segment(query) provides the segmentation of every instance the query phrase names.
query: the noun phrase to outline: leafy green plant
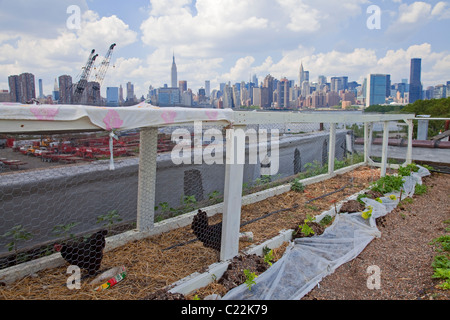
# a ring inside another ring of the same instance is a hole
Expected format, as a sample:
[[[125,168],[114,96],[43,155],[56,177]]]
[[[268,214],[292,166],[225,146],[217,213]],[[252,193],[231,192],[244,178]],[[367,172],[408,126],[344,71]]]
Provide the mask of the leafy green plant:
[[[436,279],[440,279],[445,280],[438,286],[445,290],[450,290],[450,254],[447,252],[450,252],[450,235],[444,235],[437,238],[430,242],[430,245],[435,245],[435,251],[440,252],[440,253],[445,252],[442,254],[435,256],[432,265],[434,272],[432,278]]]
[[[222,198],[219,191],[216,190],[208,194],[208,199],[214,204],[221,202]]]
[[[422,184],[423,185],[419,184],[417,184],[416,183],[415,188],[414,194],[419,195],[425,194],[426,193],[428,188],[427,187],[426,185]]]
[[[108,232],[110,232],[113,225],[117,222],[123,221],[119,214],[117,209],[109,211],[107,214],[101,215],[100,214],[97,218],[97,223],[103,223],[103,226],[105,226],[108,228]]]
[[[401,176],[387,175],[383,177],[382,177],[376,181],[371,185],[371,190],[380,192],[383,194],[389,193],[395,191],[400,191],[403,185],[403,177]]]
[[[79,224],[78,222],[70,222],[72,223],[64,224],[60,224],[53,227],[52,232],[53,233],[57,236],[63,236],[66,238],[74,238],[74,234],[69,232],[75,227],[75,226]]]
[[[299,178],[295,178],[293,182],[291,184],[291,190],[298,192],[303,192],[305,188],[305,187]]]
[[[302,234],[307,237],[315,233],[313,229],[307,224],[310,222],[311,222],[315,221],[315,217],[313,217],[309,215],[307,215],[307,217],[304,221],[303,225],[299,226],[300,229]]]
[[[244,269],[243,271],[246,279],[245,282],[244,282],[248,289],[251,290],[251,288],[256,282],[254,281],[257,277],[256,273],[251,271],[247,269]]]
[[[273,258],[274,260],[273,254],[273,250],[266,246],[263,248],[264,262],[265,262],[271,266],[272,264]]]
[[[364,205],[366,204],[362,201],[362,198],[366,198],[369,196],[366,194],[359,194],[357,197],[357,201]]]
[[[19,225],[17,225],[12,228],[2,236],[2,237],[11,239],[12,241],[8,243],[4,246],[8,248],[8,251],[13,251],[14,249],[15,254],[16,262],[21,259],[18,255],[18,251],[17,247],[18,243],[22,241],[26,241],[32,238],[32,234],[26,230],[23,226]]]
[[[197,202],[195,195],[188,196],[184,195],[183,195],[181,199],[181,202],[183,206],[183,210],[182,208],[181,213],[183,212],[187,212],[195,210],[195,209]]]
[[[399,167],[398,171],[398,175],[405,176],[410,176],[411,174],[411,172],[416,172],[420,169],[419,168],[414,162],[403,167]]]
[[[320,225],[325,226],[330,225],[333,219],[334,218],[330,215],[327,215],[321,219],[319,223]]]

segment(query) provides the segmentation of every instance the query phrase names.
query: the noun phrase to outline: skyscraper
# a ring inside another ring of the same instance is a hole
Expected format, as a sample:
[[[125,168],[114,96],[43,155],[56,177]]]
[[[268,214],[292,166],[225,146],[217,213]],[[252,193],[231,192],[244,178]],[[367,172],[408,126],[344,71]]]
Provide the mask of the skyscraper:
[[[413,58],[412,60],[411,58],[410,74],[409,95],[409,103],[412,103],[422,98],[422,94],[421,73],[421,59],[419,58]]]
[[[44,98],[43,89],[43,83],[42,79],[39,79],[39,98],[42,98],[40,99]]]
[[[58,78],[59,82],[59,103],[62,104],[72,104],[73,100],[72,78],[70,75],[69,75],[63,75]]]
[[[60,96],[58,84],[56,77],[55,79],[54,86],[54,90],[52,92],[52,97],[53,101],[58,102],[60,98]]]
[[[126,101],[129,102],[134,102],[134,85],[130,82],[128,82],[127,85],[127,92]]]
[[[386,86],[388,79],[389,75],[383,74],[369,74],[367,78],[366,95],[366,107],[373,105],[384,104],[386,101]]]
[[[206,80],[205,83],[205,93],[206,97],[210,97],[210,80]]]
[[[175,58],[173,54],[173,61],[171,71],[171,87],[173,88],[177,88],[177,69],[175,61]]]
[[[9,76],[8,79],[10,89],[11,99],[12,102],[18,102],[25,103],[36,97],[35,86],[35,78],[33,74],[29,73],[21,73],[23,74]]]
[[[20,102],[19,83],[19,76],[17,75],[12,75],[8,77],[8,79],[10,91],[11,102]]]
[[[299,86],[301,87],[303,83],[305,80],[304,67],[303,69],[302,61],[300,66],[299,73]]]

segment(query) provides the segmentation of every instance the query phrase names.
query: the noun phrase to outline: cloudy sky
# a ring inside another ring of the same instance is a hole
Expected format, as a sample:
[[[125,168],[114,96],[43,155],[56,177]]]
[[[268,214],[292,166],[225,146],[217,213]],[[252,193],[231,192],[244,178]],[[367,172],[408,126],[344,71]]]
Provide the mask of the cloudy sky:
[[[450,81],[450,1],[360,0],[134,0],[127,1],[111,0],[0,0],[0,89],[8,89],[8,75],[32,72],[37,79],[44,79],[44,94],[51,94],[55,77],[66,73],[76,79],[91,50],[95,49],[100,56],[96,63],[101,62],[110,44],[116,43],[111,65],[103,84],[102,94],[106,95],[104,87],[124,85],[129,81],[135,83],[136,96],[147,95],[148,86],[159,87],[170,83],[170,69],[174,51],[178,69],[178,80],[185,80],[195,93],[207,80],[211,80],[211,89],[217,88],[219,83],[248,81],[253,73],[261,80],[269,73],[277,78],[286,77],[297,82],[300,63],[310,72],[310,79],[315,81],[319,75],[332,76],[349,76],[349,80],[361,82],[368,73],[389,73],[393,82],[400,82],[402,78],[409,78],[410,58],[422,58],[422,80],[425,87]],[[70,10],[74,5],[80,12]]]

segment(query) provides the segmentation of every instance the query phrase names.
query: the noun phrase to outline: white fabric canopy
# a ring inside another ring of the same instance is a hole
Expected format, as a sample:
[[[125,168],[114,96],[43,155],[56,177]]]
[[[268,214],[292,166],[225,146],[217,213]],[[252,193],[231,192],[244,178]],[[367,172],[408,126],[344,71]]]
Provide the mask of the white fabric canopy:
[[[145,103],[141,103],[134,106],[126,107],[104,107],[77,105],[36,105],[12,103],[0,103],[0,120],[29,120],[52,121],[72,121],[87,117],[95,126],[110,131],[114,129],[120,130],[162,125],[180,124],[195,121],[222,121],[233,122],[233,111],[229,109],[195,108],[171,107],[166,107],[162,108]]]

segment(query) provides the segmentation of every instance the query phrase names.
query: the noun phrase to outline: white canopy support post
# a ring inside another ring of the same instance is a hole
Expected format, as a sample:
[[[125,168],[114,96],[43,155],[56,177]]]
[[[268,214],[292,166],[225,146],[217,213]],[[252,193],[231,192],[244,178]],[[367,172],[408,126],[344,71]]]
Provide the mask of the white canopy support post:
[[[383,135],[382,150],[381,168],[381,172],[380,176],[383,177],[386,175],[387,161],[387,156],[389,137],[389,123],[388,121],[384,121]]]
[[[405,121],[408,125],[408,141],[407,145],[406,162],[404,163],[408,164],[411,164],[412,162],[412,147],[413,129],[413,121],[412,119],[405,120]]]
[[[243,153],[245,162],[245,144],[241,144],[237,143],[236,131],[245,129],[245,126],[234,126],[234,129],[226,129],[226,155],[225,174],[224,197],[222,231],[221,243],[220,260],[223,261],[231,259],[237,255],[239,251],[239,239],[242,197],[242,191],[244,164],[237,161]]]
[[[328,174],[332,175],[334,172],[335,153],[336,135],[336,123],[330,123],[329,142],[329,146],[328,165]]]
[[[157,151],[157,142],[158,128],[152,128],[142,128],[140,132],[140,139],[139,162],[137,212],[137,229],[141,232],[146,232],[153,228],[154,224],[154,216],[156,181]]]

